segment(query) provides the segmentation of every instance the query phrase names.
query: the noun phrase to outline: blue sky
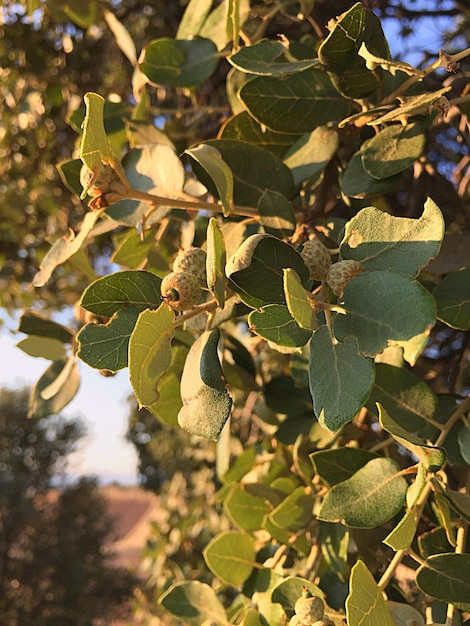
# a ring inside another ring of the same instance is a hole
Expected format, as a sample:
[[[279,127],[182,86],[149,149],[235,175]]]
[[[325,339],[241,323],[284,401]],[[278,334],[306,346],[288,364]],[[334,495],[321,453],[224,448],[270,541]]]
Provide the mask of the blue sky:
[[[80,442],[78,451],[70,457],[69,473],[73,475],[98,475],[102,482],[118,481],[127,484],[135,484],[137,480],[137,457],[134,447],[125,440],[128,411],[127,397],[132,393],[126,370],[111,378],[104,378],[96,371],[84,364],[80,365],[82,380],[78,395],[61,413],[66,417],[80,417],[85,425],[88,433]],[[50,364],[46,359],[30,357],[16,347],[16,343],[26,336],[22,334],[13,335],[10,329],[16,328],[16,321],[9,319],[0,331],[0,386],[14,389],[25,385],[31,387]]]

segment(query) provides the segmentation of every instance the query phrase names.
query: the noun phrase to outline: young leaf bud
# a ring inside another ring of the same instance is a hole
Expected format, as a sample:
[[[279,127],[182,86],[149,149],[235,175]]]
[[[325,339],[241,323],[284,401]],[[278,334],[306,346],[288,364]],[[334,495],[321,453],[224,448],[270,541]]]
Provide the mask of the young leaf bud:
[[[296,602],[294,608],[296,614],[305,626],[312,626],[317,621],[323,618],[325,609],[324,601],[318,596],[313,596],[307,588],[304,588],[302,595]]]
[[[319,281],[324,280],[331,265],[331,256],[327,248],[317,239],[313,239],[305,242],[305,243],[301,252],[301,256],[305,264],[308,268],[310,272],[310,278]]]
[[[183,311],[191,309],[200,302],[202,294],[202,290],[197,277],[193,274],[186,272],[173,272],[164,277],[161,284],[161,289],[162,299],[172,308],[179,311]]]
[[[202,287],[207,286],[206,271],[206,252],[200,248],[194,247],[186,250],[180,250],[173,263],[173,272],[177,273],[180,272],[187,272],[195,275],[199,280]]]
[[[352,260],[342,260],[332,265],[327,274],[326,281],[332,290],[338,297],[342,296],[344,288],[352,279],[363,272],[363,267],[358,261]]]

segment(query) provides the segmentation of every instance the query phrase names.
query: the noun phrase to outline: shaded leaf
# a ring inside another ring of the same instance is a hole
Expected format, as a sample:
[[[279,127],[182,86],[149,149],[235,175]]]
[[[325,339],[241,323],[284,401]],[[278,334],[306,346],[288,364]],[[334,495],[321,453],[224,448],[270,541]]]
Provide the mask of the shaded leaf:
[[[380,195],[391,192],[397,188],[401,180],[401,173],[388,178],[379,180],[368,174],[364,168],[362,161],[362,152],[357,152],[351,158],[344,172],[341,182],[341,187],[342,191],[346,196],[356,198],[366,198]]]
[[[261,529],[264,517],[273,509],[265,499],[251,494],[243,489],[238,485],[234,485],[229,495],[224,501],[224,509],[228,517],[240,528],[247,531]]]
[[[346,97],[357,99],[366,97],[378,88],[379,82],[377,74],[367,68],[365,60],[358,54],[363,42],[372,54],[388,59],[390,54],[379,18],[371,11],[365,9],[359,1],[346,12],[341,15],[333,26],[327,38],[323,41],[318,50],[318,57],[332,75],[335,86]]]
[[[249,330],[277,345],[291,348],[303,346],[311,339],[311,331],[300,327],[292,317],[287,306],[280,304],[265,305],[259,310],[252,311],[248,317]]]
[[[217,352],[220,332],[218,328],[204,332],[191,347],[184,368],[181,381],[181,394],[183,406],[178,415],[178,422],[182,428],[195,435],[215,440],[220,434],[231,412],[232,400],[226,390],[226,383]]]
[[[31,335],[30,336],[18,342],[15,347],[17,347],[30,356],[44,358],[53,361],[61,360],[65,358],[66,354],[63,342],[60,341],[54,338]]]
[[[177,416],[182,406],[180,388],[181,378],[185,361],[188,353],[188,347],[181,345],[172,346],[172,361],[170,366],[167,371],[163,374],[158,385],[159,398],[155,403],[147,408],[152,413],[164,424],[171,426],[178,426]]]
[[[266,189],[258,201],[259,221],[266,233],[270,234],[280,239],[286,239],[294,233],[296,224],[294,212],[291,203],[282,194]]]
[[[313,509],[314,499],[312,494],[307,492],[304,487],[298,487],[288,495],[267,517],[271,525],[280,529],[295,532],[307,527],[313,518]]]
[[[254,308],[258,308],[268,304],[286,304],[283,282],[283,269],[288,268],[294,269],[303,284],[308,280],[309,272],[300,255],[292,246],[277,239],[267,234],[259,234],[248,237],[229,260],[226,269],[226,274],[233,284],[233,288],[240,296],[245,303]]]
[[[64,407],[68,405],[75,396],[78,391],[80,384],[80,374],[78,365],[74,356],[72,356],[52,363],[41,376],[31,390],[29,402],[28,417],[31,418],[41,419],[53,414],[58,414]]]
[[[446,460],[446,454],[444,449],[426,444],[424,441],[413,435],[394,420],[380,404],[378,406],[380,423],[383,429],[390,433],[400,444],[409,450],[420,459],[426,468],[431,472],[437,472],[444,464]]]
[[[227,584],[235,586],[241,585],[248,578],[252,571],[256,559],[255,541],[251,536],[245,533],[233,531],[228,531],[219,534],[212,539],[203,551],[204,559],[212,573]]]
[[[350,592],[346,600],[346,610],[348,626],[379,626],[396,626],[394,621],[390,615],[386,602],[382,593],[370,572],[362,561],[358,560],[353,567],[351,571],[350,586]]]
[[[138,316],[138,311],[130,310],[121,310],[106,324],[98,324],[90,323],[82,327],[77,336],[77,340],[79,348],[77,355],[80,359],[92,367],[98,369],[109,370],[115,372],[128,366],[128,351],[130,336],[134,329]]]
[[[372,459],[377,458],[377,454],[364,449],[348,447],[343,447],[338,449],[322,450],[316,451],[310,455],[310,459],[313,465],[315,471],[327,485],[332,486],[349,478]]]
[[[188,156],[202,167],[213,182],[217,190],[218,196],[222,202],[225,218],[229,215],[233,209],[233,189],[234,185],[232,173],[228,165],[224,161],[220,153],[215,147],[208,144],[201,144],[185,151]]]
[[[266,150],[238,141],[226,139],[217,139],[206,143],[216,148],[232,172],[234,181],[234,200],[236,204],[256,207],[260,198],[267,189],[277,192],[289,199],[295,192],[292,175],[289,169],[282,161]],[[201,182],[218,198],[217,190],[210,179],[205,178]],[[196,175],[200,175],[199,169]]]
[[[246,46],[242,48],[236,53],[228,57],[228,61],[239,70],[251,74],[266,76],[282,75],[300,72],[315,66],[319,64],[318,59],[310,59],[298,61],[286,59],[283,54],[286,52],[286,46],[279,41],[273,41],[264,39],[251,46]]]
[[[324,592],[309,580],[298,576],[289,576],[283,580],[272,590],[271,597],[271,602],[281,604],[285,611],[292,614],[294,613],[295,602],[302,596],[303,589],[307,588],[312,595],[318,596],[324,598]]]
[[[375,355],[383,351],[390,341],[398,341],[410,339],[433,326],[435,319],[435,301],[429,292],[411,277],[388,270],[380,270],[372,272],[365,272],[357,276],[346,285],[341,303],[346,313],[336,315],[334,322],[334,333],[339,340],[352,336],[356,338],[360,352],[367,355]]]
[[[343,343],[334,343],[326,326],[322,326],[314,334],[310,344],[309,384],[314,404],[314,411],[321,425],[331,431],[335,432],[352,419],[365,403],[370,392],[374,379],[374,365],[373,360],[358,354],[356,341],[352,338]]]
[[[159,602],[166,610],[180,618],[189,626],[199,626],[206,620],[224,623],[228,620],[225,610],[215,591],[208,584],[198,581],[185,581],[174,584],[160,597]]]
[[[130,381],[140,407],[150,407],[159,399],[160,395],[157,388],[160,380],[168,369],[172,361],[171,342],[173,331],[174,313],[163,302],[157,310],[146,310],[140,313],[129,342],[129,367]]]
[[[433,294],[436,300],[437,306],[437,317],[449,326],[456,329],[465,330],[470,329],[470,266],[455,272],[448,274],[438,286],[434,289]]]
[[[124,172],[131,186],[139,191],[160,196],[172,198],[181,198],[184,184],[184,167],[173,148],[167,145],[151,144],[130,150],[123,161]],[[116,221],[129,226],[138,226],[150,208],[147,202],[126,199],[116,203],[106,209],[106,214]],[[159,207],[159,211],[153,214],[146,221],[147,225],[158,222],[162,213],[171,209],[171,202],[168,207]]]
[[[375,118],[369,122],[369,125],[377,125],[399,120],[401,121],[411,115],[427,113],[432,109],[432,105],[443,97],[452,87],[448,86],[433,92],[422,93],[416,96],[405,96],[400,97],[400,105],[393,110],[388,112],[381,116]]]
[[[267,150],[276,156],[281,157],[299,136],[283,133],[277,133],[262,126],[251,117],[246,110],[231,118],[225,123],[220,132],[219,138],[223,139],[236,140]]]
[[[296,134],[307,133],[328,122],[340,120],[350,113],[350,106],[348,101],[341,97],[333,86],[326,72],[315,69],[309,69],[303,72],[291,75],[283,79],[274,78],[269,76],[256,78],[246,83],[239,92],[239,96],[249,112],[258,122],[265,125],[272,131]]]
[[[362,163],[366,172],[378,180],[388,178],[405,170],[420,157],[424,148],[426,137],[422,126],[418,123],[405,125],[397,124],[387,126],[370,140],[361,152]]]
[[[117,246],[111,257],[111,261],[125,267],[132,269],[140,268],[147,257],[154,244],[155,234],[152,230],[147,230],[141,235],[133,228],[116,235]]]
[[[377,414],[376,404],[382,404],[389,414],[393,415],[395,421],[409,432],[414,432],[425,425],[428,420],[433,418],[437,405],[437,398],[430,388],[420,377],[404,368],[395,367],[387,364],[377,363],[375,381],[366,406],[372,413]]]
[[[166,38],[157,39],[149,43],[145,48],[140,67],[151,83],[158,85],[166,85],[172,87],[193,87],[202,83],[212,75],[218,65],[219,59],[216,46],[211,40],[200,37],[186,40]]]
[[[55,321],[47,319],[39,312],[31,310],[23,313],[20,319],[18,331],[30,335],[34,335],[53,338],[64,343],[70,343],[74,340],[75,332]]]
[[[398,474],[399,468],[392,459],[379,457],[370,461],[350,478],[333,486],[326,495],[321,506],[318,516],[321,520],[332,522],[340,521],[347,526],[357,528],[374,528],[381,525],[398,513],[404,504],[407,488],[407,481]]]
[[[39,270],[34,277],[32,284],[35,287],[42,287],[48,282],[57,266],[62,264],[79,251],[100,216],[100,211],[93,211],[86,214],[77,235],[72,231],[67,235],[56,241],[52,246],[42,261]]]
[[[416,574],[416,582],[419,588],[425,593],[447,603],[451,603],[465,611],[470,611],[470,579],[462,573],[470,571],[470,554],[457,554],[451,553],[432,555],[426,559],[426,563],[420,566]]]
[[[296,141],[290,148],[283,158],[285,164],[291,169],[294,179],[295,184],[299,185],[306,180],[313,179],[321,174],[327,164],[337,151],[339,144],[339,139],[337,131],[324,126],[320,126],[313,131],[303,136]]]
[[[89,285],[83,294],[80,303],[83,308],[97,315],[110,317],[119,310],[128,309],[139,312],[149,308],[158,308],[161,303],[161,295],[160,290],[161,278],[152,273],[142,270],[124,270],[101,278]]]

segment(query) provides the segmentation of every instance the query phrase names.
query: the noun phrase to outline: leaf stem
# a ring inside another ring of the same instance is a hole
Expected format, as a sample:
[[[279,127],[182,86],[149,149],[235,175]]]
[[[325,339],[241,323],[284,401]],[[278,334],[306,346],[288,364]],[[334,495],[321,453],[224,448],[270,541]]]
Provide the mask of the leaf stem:
[[[191,211],[209,210],[210,211],[223,214],[223,207],[218,204],[210,202],[198,200],[187,200],[180,198],[170,198],[144,192],[130,188],[125,197],[126,199],[141,200],[148,203],[153,206],[145,215],[145,220],[147,220],[153,212],[162,206],[167,206],[184,209]],[[254,218],[258,218],[258,213],[257,209],[250,207],[234,205],[232,213],[238,215]]]

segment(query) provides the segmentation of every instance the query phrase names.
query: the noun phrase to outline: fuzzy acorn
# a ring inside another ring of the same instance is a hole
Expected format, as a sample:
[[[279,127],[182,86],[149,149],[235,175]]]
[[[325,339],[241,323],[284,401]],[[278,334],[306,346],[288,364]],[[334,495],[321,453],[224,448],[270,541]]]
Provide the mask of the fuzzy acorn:
[[[177,273],[182,272],[187,272],[193,274],[198,278],[201,285],[203,287],[207,286],[206,269],[206,253],[202,248],[193,247],[185,250],[181,248],[173,263],[173,272]]]
[[[172,308],[179,311],[183,311],[191,309],[199,303],[202,295],[202,290],[197,276],[188,272],[172,272],[163,278],[161,285],[161,291],[162,299]]]
[[[311,279],[318,281],[324,280],[332,263],[330,254],[326,246],[317,239],[313,239],[306,241],[300,254],[305,264],[309,270]]]
[[[339,297],[342,296],[344,288],[352,279],[360,274],[364,271],[360,262],[350,259],[348,260],[343,260],[333,264],[330,268],[326,276],[326,280],[334,294]]]
[[[325,607],[324,601],[318,596],[313,596],[308,588],[304,587],[301,597],[296,602],[294,608],[296,616],[298,616],[301,622],[305,626],[311,626],[317,621],[322,619],[324,615]]]

